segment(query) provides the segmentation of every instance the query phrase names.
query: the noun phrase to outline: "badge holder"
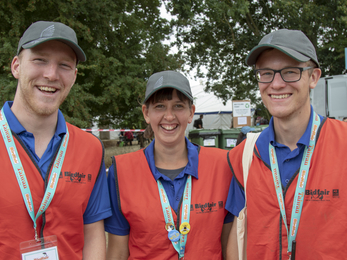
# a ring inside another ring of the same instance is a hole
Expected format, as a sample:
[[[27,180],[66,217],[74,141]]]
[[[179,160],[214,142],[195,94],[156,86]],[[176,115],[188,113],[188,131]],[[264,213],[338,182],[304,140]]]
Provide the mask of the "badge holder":
[[[52,260],[59,260],[57,245],[57,239],[56,235],[46,237],[42,238],[40,238],[37,240],[33,240],[27,241],[20,243],[20,251],[22,258],[22,260],[37,260],[35,259],[43,260],[47,259]]]

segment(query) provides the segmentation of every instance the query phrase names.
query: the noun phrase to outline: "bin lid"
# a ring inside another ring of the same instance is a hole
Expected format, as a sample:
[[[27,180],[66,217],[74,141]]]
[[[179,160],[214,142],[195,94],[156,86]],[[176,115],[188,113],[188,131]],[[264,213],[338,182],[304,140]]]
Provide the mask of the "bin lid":
[[[224,134],[232,134],[237,133],[238,135],[241,131],[241,128],[232,128],[230,129],[221,129],[221,133]]]
[[[189,132],[189,138],[199,137],[206,136],[212,136],[221,135],[221,133],[219,129],[194,129]]]

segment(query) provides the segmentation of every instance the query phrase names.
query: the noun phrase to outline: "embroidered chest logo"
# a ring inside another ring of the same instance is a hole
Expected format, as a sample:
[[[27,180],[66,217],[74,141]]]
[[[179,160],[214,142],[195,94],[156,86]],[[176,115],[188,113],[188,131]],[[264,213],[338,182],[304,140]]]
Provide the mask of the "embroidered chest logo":
[[[62,172],[59,177],[60,178],[62,178],[66,181],[64,182],[77,183],[82,184],[86,184],[86,182],[91,182],[92,176],[91,174],[88,174],[88,176],[82,173],[76,172],[65,171],[62,175]]]
[[[219,201],[218,203],[213,202],[209,202],[196,204],[194,205],[195,207],[196,213],[199,214],[215,212],[219,209],[224,209],[224,205],[223,201]]]
[[[331,189],[333,190],[325,189],[312,189],[310,190],[306,190],[305,193],[305,200],[308,201],[330,201],[331,199],[335,199],[339,198],[339,189]]]

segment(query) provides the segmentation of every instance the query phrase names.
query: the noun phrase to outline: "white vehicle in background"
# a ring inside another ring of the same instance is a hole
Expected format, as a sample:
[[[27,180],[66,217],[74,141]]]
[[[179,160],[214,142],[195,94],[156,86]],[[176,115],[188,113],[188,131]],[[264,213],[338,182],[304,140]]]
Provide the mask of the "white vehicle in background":
[[[347,75],[335,75],[321,78],[318,82],[316,87],[310,92],[310,97],[313,108],[317,113],[323,116],[328,117],[334,118],[340,120],[347,116]]]

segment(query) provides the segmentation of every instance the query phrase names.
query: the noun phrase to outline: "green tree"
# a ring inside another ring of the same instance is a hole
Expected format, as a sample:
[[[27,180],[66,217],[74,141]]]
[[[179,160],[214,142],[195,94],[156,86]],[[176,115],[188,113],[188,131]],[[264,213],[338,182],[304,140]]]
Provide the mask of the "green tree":
[[[260,40],[264,35],[278,29],[285,28],[302,30],[315,45],[324,76],[344,73],[344,49],[347,45],[346,39],[347,1],[343,0],[326,1],[322,0],[313,1],[301,0],[275,0],[271,1],[255,0],[251,1],[237,0],[174,0],[165,2],[167,10],[175,17],[172,23],[176,29],[176,44],[182,53],[190,68],[197,68],[197,76],[207,78],[207,83],[204,91],[212,92],[223,100],[234,99],[249,99],[256,105],[261,107],[261,101],[257,94],[257,85],[253,75],[252,69],[245,64],[245,60],[249,52]]]
[[[77,80],[68,97],[61,107],[67,121],[81,127],[90,127],[93,120],[102,125],[108,125],[115,127],[143,128],[145,123],[142,116],[140,104],[144,97],[146,81],[152,73],[162,70],[170,69],[175,70],[181,68],[183,63],[178,54],[170,55],[168,46],[162,44],[163,40],[167,38],[171,31],[169,21],[161,18],[159,8],[162,3],[158,0],[105,0],[101,1],[93,0],[53,0],[49,1],[39,0],[6,0],[0,2],[0,17],[1,21],[0,34],[0,94],[2,102],[13,99],[17,83],[11,74],[10,67],[11,60],[16,53],[17,45],[20,37],[29,25],[37,20],[56,21],[69,25],[76,31],[80,45],[87,55],[87,61],[78,65],[78,75]]]

